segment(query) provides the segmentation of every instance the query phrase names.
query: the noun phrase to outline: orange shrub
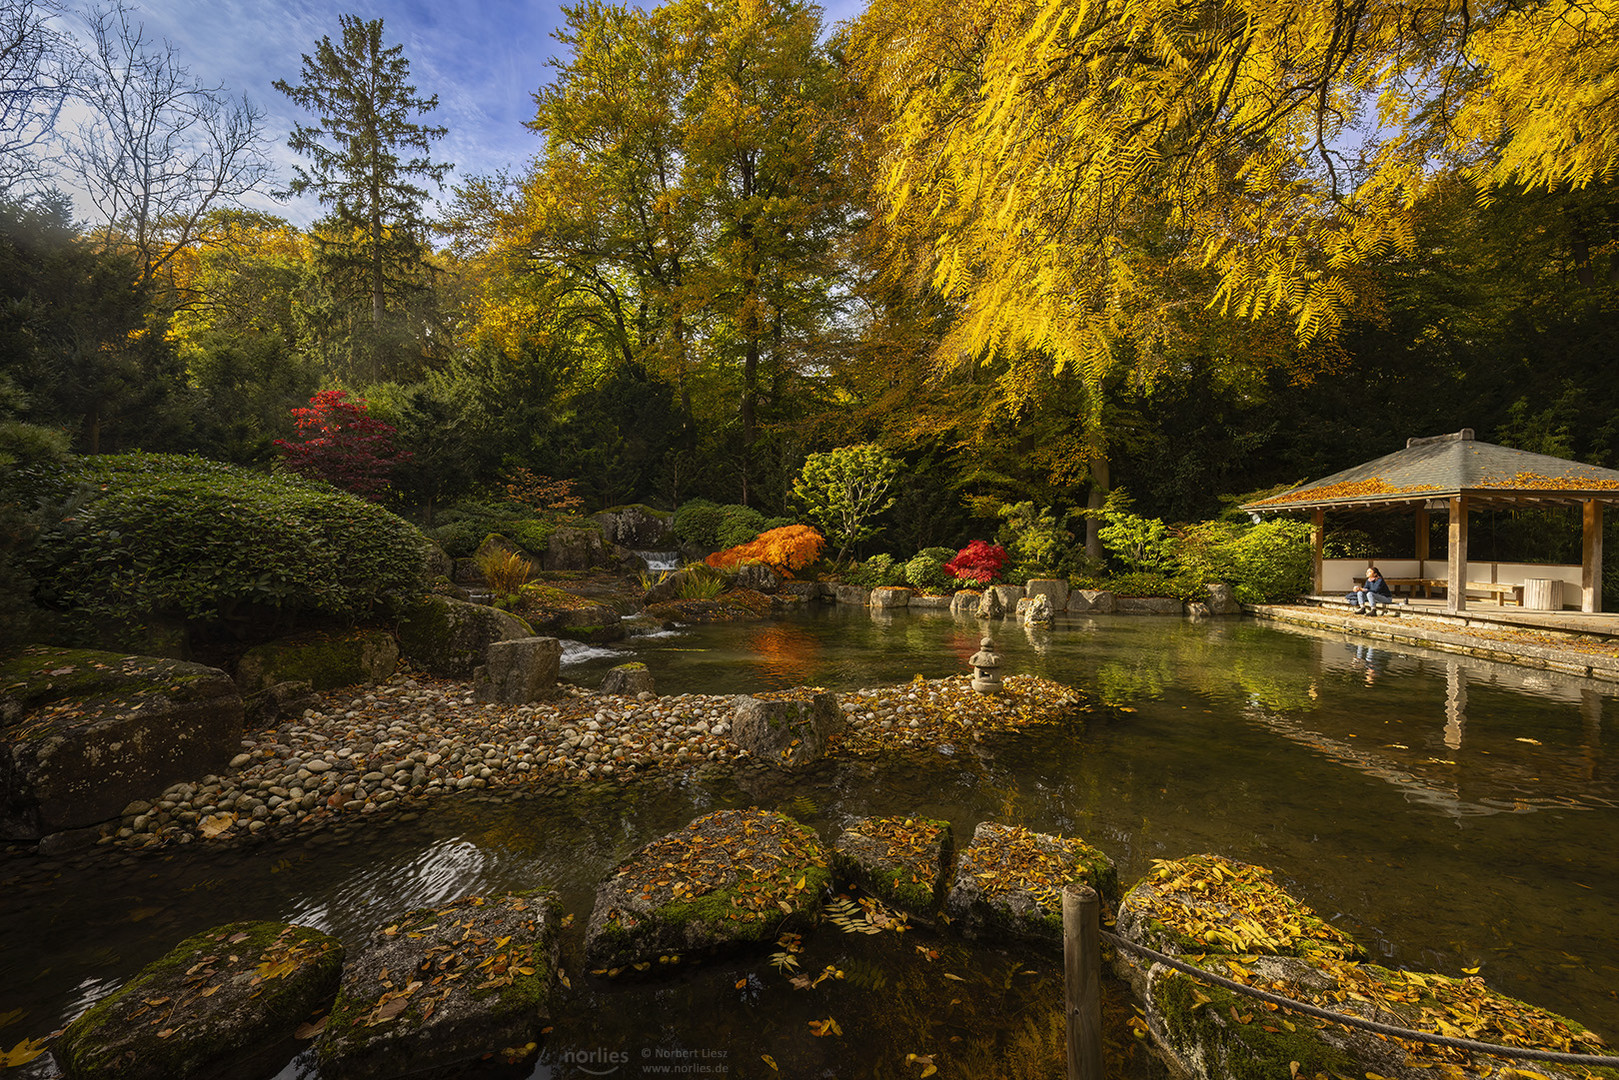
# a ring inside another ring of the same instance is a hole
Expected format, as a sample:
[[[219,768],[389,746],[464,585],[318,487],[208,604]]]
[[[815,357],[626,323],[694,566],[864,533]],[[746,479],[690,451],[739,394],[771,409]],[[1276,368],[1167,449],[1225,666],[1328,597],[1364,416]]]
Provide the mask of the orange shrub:
[[[792,525],[764,532],[752,541],[710,555],[707,560],[708,565],[719,568],[733,568],[745,562],[763,563],[782,573],[804,568],[818,559],[826,543],[822,534],[810,526]]]

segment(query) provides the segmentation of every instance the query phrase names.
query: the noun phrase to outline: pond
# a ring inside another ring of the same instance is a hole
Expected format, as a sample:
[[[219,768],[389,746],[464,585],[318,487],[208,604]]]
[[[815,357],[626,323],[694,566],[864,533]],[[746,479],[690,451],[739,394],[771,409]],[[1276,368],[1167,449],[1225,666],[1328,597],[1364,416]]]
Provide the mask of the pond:
[[[1005,673],[1035,673],[1077,687],[1095,702],[1082,730],[1037,730],[974,750],[946,746],[892,758],[825,761],[791,777],[758,767],[712,769],[534,800],[460,796],[351,830],[224,853],[183,848],[154,856],[90,855],[43,865],[30,858],[0,865],[0,1050],[53,1029],[188,934],[234,918],[294,919],[357,943],[370,928],[407,909],[478,891],[554,886],[575,918],[563,948],[573,992],[537,1060],[504,1075],[541,1077],[638,1076],[675,1061],[691,1076],[919,1076],[907,1054],[933,1055],[943,1077],[1061,1075],[1060,960],[1036,955],[967,949],[920,928],[905,934],[846,935],[829,926],[805,939],[801,971],[842,971],[811,990],[793,989],[765,955],[740,957],[655,978],[609,980],[580,969],[581,940],[596,881],[632,849],[715,808],[754,805],[786,810],[831,838],[849,818],[875,813],[947,817],[963,844],[979,821],[994,820],[1085,838],[1111,855],[1128,885],[1162,859],[1209,851],[1268,866],[1295,894],[1367,945],[1379,962],[1456,975],[1476,970],[1493,988],[1570,1016],[1612,1039],[1618,1035],[1619,778],[1603,752],[1603,722],[1616,714],[1611,686],[1438,653],[1398,652],[1343,637],[1246,622],[1112,617],[1067,619],[1048,632],[995,624]],[[839,690],[962,673],[983,625],[942,614],[877,614],[837,607],[766,623],[696,627],[633,640],[618,649],[573,649],[563,675],[587,686],[630,657],[646,661],[662,693],[734,693],[808,684]],[[1130,1001],[1118,985],[1109,987],[1109,1076],[1158,1077],[1159,1068],[1129,1035]],[[302,1057],[279,1069],[287,1079],[316,1075]],[[843,1034],[814,1036],[808,1022],[832,1018]]]

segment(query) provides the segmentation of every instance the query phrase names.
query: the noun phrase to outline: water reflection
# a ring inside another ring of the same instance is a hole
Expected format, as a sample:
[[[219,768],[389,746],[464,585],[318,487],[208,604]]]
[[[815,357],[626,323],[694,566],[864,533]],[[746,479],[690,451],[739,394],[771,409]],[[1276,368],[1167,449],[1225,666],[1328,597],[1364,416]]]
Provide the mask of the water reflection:
[[[336,934],[350,925],[354,913],[393,906],[401,913],[417,908],[443,904],[486,887],[491,857],[476,845],[458,837],[439,841],[415,855],[384,866],[369,865],[350,874],[318,900],[307,900],[281,916],[286,921]]]

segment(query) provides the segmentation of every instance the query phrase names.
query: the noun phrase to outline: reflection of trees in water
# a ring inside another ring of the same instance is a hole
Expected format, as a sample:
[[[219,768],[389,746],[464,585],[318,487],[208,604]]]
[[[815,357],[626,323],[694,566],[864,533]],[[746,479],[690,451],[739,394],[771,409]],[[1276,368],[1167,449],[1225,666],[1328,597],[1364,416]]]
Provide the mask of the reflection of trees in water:
[[[752,628],[747,639],[747,647],[756,656],[761,675],[771,684],[781,687],[797,685],[809,679],[820,666],[821,644],[818,637],[802,628],[788,623],[771,623]]]
[[[346,929],[368,929],[370,923],[421,907],[445,903],[477,891],[489,868],[490,858],[475,844],[459,837],[445,839],[390,865],[373,863],[356,870],[348,878],[317,900],[306,900],[285,917],[285,921],[312,927],[341,937]]]

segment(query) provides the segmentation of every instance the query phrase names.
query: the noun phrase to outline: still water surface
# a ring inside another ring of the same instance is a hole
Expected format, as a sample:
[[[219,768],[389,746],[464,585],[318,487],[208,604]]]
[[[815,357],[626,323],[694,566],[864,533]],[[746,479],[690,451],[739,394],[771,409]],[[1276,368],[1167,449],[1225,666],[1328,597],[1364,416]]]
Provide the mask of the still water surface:
[[[813,974],[832,964],[845,976],[797,991],[762,957],[743,957],[649,982],[609,982],[579,970],[578,955],[596,881],[629,851],[709,810],[746,804],[786,809],[830,838],[853,816],[914,813],[950,819],[961,843],[988,818],[1085,838],[1109,853],[1128,885],[1160,859],[1210,851],[1269,866],[1294,893],[1365,943],[1380,962],[1453,974],[1476,968],[1492,987],[1573,1017],[1614,1041],[1619,1035],[1619,772],[1606,756],[1602,730],[1619,716],[1609,685],[1437,653],[1397,652],[1334,635],[1295,632],[1255,623],[1114,617],[1070,620],[1047,632],[997,625],[1006,673],[1031,672],[1080,688],[1097,703],[1082,729],[1036,731],[975,750],[948,747],[891,759],[823,762],[791,778],[750,769],[682,775],[549,800],[444,799],[412,821],[368,821],[364,831],[227,853],[185,848],[162,857],[97,857],[41,875],[24,863],[0,864],[0,1047],[52,1030],[187,935],[232,918],[293,919],[359,944],[368,930],[407,909],[481,891],[551,886],[575,918],[564,948],[575,991],[538,1059],[508,1076],[651,1076],[660,1064],[684,1062],[687,1076],[917,1076],[906,1054],[934,1054],[942,1076],[1040,1075],[1022,1063],[1060,1058],[1060,962],[962,947],[923,931],[866,938],[826,928],[806,940],[800,966]],[[806,683],[839,690],[963,672],[983,625],[936,614],[874,615],[840,607],[770,623],[689,628],[575,656],[563,675],[590,686],[615,662],[644,659],[663,694],[750,692]],[[1111,1076],[1154,1077],[1158,1069],[1128,1038],[1129,1001],[1114,986],[1109,1010]],[[845,1034],[815,1038],[806,1022],[832,1017]],[[279,1070],[286,1079],[315,1075],[301,1058]]]

